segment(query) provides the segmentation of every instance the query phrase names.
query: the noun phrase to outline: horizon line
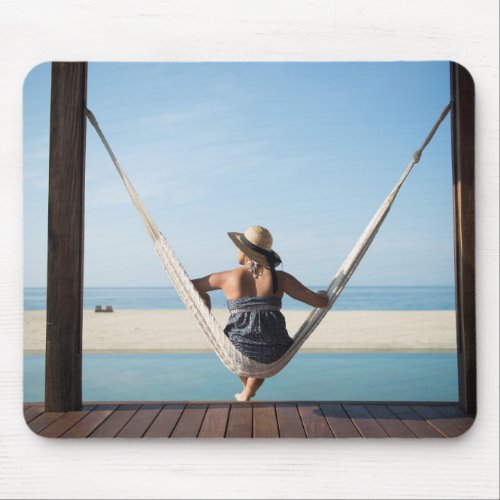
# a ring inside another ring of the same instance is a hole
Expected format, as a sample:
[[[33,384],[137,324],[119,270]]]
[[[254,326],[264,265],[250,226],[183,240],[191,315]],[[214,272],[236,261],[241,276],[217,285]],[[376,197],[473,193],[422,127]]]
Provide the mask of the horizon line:
[[[433,287],[437,288],[440,287],[444,288],[455,287],[455,284],[427,284],[423,285],[351,285],[350,288],[420,288]],[[166,289],[164,288],[175,290],[174,286],[144,285],[122,286],[113,286],[84,286],[84,289],[124,289],[131,288],[142,289],[146,288],[155,289]],[[23,289],[40,289],[47,288],[46,286],[23,286]],[[328,287],[328,285],[306,285],[304,286],[315,288],[324,287]]]

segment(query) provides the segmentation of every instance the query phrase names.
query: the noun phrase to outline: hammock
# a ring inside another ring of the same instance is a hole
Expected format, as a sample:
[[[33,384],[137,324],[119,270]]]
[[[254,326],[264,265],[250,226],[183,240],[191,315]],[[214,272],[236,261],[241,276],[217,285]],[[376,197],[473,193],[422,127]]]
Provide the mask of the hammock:
[[[111,158],[153,242],[156,251],[179,296],[198,322],[215,352],[225,366],[236,375],[250,377],[267,378],[274,375],[284,368],[316,328],[338,298],[366,252],[386,217],[402,185],[415,164],[419,162],[422,153],[451,108],[451,102],[444,109],[419,150],[414,153],[412,159],[395,186],[379,208],[338,270],[327,289],[329,301],[326,308],[313,308],[309,315],[293,337],[294,343],[277,361],[267,364],[257,362],[247,357],[237,350],[225,335],[223,330],[202,299],[185,270],[166,239],[147,212],[102,132],[92,112],[86,109],[87,117],[97,132]]]

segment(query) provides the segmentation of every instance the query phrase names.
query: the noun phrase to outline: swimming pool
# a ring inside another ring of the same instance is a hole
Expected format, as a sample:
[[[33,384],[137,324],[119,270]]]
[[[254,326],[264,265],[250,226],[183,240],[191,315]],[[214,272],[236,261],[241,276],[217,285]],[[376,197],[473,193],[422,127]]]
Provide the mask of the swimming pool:
[[[365,352],[361,353],[298,353],[282,372],[264,383],[255,400],[327,400],[458,401],[457,362],[456,353],[422,353]],[[234,393],[241,390],[241,382],[224,367],[214,353],[181,354],[163,353],[133,354],[83,354],[83,401],[174,400],[231,400]],[[44,355],[24,354],[24,401],[44,401]]]

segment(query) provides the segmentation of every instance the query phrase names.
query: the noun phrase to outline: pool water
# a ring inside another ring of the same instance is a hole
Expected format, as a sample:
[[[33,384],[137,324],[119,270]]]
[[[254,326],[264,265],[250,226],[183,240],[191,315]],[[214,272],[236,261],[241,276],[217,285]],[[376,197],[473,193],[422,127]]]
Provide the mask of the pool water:
[[[254,400],[333,400],[458,401],[457,364],[457,353],[406,353],[373,352],[369,353],[298,353],[280,373],[266,381]],[[213,353],[182,354],[162,353],[133,354],[83,354],[83,401],[174,400],[228,400],[233,398],[233,393],[241,391],[241,383],[238,378],[227,370]],[[32,355],[24,354],[24,401],[44,401],[44,355]]]

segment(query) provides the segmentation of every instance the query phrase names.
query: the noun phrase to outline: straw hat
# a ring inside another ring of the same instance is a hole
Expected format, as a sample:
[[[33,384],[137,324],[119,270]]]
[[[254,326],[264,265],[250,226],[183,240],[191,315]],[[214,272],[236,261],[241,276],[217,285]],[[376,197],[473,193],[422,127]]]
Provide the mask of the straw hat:
[[[266,228],[259,226],[250,226],[244,233],[232,232],[227,233],[230,238],[239,249],[251,259],[260,264],[266,267],[269,267],[269,259],[273,262],[274,267],[276,267],[281,263],[281,259],[277,253],[272,250],[273,239],[271,233]]]

